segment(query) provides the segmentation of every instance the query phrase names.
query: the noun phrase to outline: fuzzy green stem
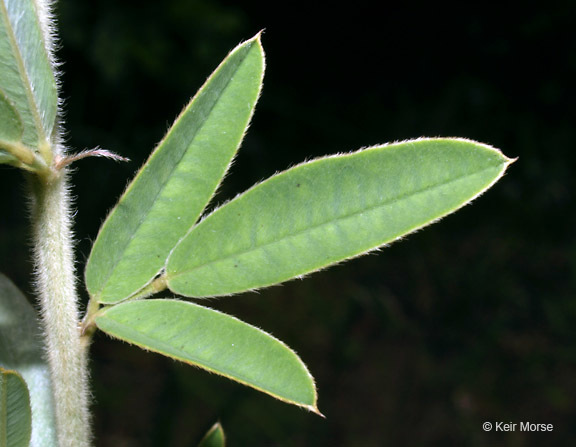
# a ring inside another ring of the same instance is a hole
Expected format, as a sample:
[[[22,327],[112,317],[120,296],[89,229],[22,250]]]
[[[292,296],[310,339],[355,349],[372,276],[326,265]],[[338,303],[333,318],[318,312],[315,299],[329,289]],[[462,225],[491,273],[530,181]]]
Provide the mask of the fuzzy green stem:
[[[51,371],[54,393],[55,410],[59,447],[86,447],[90,445],[91,434],[88,402],[87,344],[82,339],[79,327],[79,315],[76,290],[71,226],[70,199],[67,183],[67,175],[64,169],[49,176],[35,176],[31,179],[32,199],[32,213],[36,286],[42,313],[46,351]]]

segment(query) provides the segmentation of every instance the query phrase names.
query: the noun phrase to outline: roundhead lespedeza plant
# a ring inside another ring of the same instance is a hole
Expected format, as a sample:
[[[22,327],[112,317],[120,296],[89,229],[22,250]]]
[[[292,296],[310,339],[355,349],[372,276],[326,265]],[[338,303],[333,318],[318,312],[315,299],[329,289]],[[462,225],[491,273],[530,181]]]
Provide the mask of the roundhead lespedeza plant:
[[[225,58],[178,117],[104,221],[88,259],[84,277],[90,300],[82,319],[76,296],[72,251],[70,202],[68,194],[68,165],[81,157],[111,155],[102,150],[70,155],[60,142],[59,106],[47,6],[31,0],[0,1],[0,161],[24,170],[29,181],[36,275],[35,282],[41,314],[41,324],[23,296],[8,279],[0,275],[0,446],[49,445],[77,447],[91,444],[86,357],[92,334],[98,330],[124,341],[235,380],[284,401],[319,414],[314,379],[301,359],[285,344],[256,327],[200,304],[204,297],[226,296],[281,283],[386,245],[458,209],[492,186],[512,161],[495,148],[466,139],[426,138],[376,146],[306,162],[266,179],[207,215],[202,215],[235,156],[260,95],[265,63],[259,35],[239,45]],[[224,445],[223,430],[218,424],[209,432],[201,445]]]

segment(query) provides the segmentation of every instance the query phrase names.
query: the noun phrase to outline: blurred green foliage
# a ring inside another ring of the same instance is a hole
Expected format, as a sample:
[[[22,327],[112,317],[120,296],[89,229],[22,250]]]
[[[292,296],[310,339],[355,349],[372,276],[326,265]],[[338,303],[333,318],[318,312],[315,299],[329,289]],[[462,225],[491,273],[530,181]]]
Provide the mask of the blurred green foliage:
[[[265,27],[263,41],[268,63],[262,98],[236,163],[215,202],[221,202],[271,174],[307,158],[384,142],[424,136],[461,136],[489,143],[520,159],[498,185],[468,208],[380,253],[352,261],[300,281],[252,294],[210,301],[211,306],[233,314],[281,338],[301,355],[318,381],[320,410],[328,417],[324,420],[222,379],[98,336],[92,349],[98,446],[192,446],[219,417],[231,445],[278,446],[484,445],[519,446],[566,446],[575,438],[576,350],[576,246],[574,236],[574,146],[576,54],[575,13],[569,2],[550,1],[518,8],[508,1],[496,8],[486,4],[462,4],[456,9],[428,2],[385,5],[365,2],[325,6],[308,2],[268,3],[197,0],[80,2],[60,0],[58,10],[68,143],[75,151],[99,145],[133,159],[129,165],[94,159],[78,162],[74,176],[78,208],[77,231],[80,270],[101,222],[127,182],[204,79],[231,48]],[[0,180],[7,204],[0,218],[0,269],[29,292],[26,215],[19,172],[1,167]],[[553,433],[484,433],[481,427],[483,421],[553,423]]]

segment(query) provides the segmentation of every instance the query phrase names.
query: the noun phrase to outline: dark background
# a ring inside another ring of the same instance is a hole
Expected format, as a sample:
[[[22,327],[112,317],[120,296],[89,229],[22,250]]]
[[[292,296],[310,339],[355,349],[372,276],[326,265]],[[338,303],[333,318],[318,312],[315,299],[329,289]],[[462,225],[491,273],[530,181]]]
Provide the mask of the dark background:
[[[225,200],[275,172],[308,158],[385,142],[425,136],[461,136],[492,144],[518,160],[494,188],[471,206],[377,254],[357,259],[305,279],[251,294],[209,301],[209,305],[233,314],[279,337],[300,354],[316,378],[323,419],[227,380],[97,335],[93,348],[92,375],[97,446],[193,446],[214,421],[221,419],[231,446],[424,446],[447,445],[484,446],[566,446],[575,440],[576,328],[574,210],[574,80],[576,76],[576,15],[570,2],[500,3],[498,8],[477,4],[449,8],[435,2],[377,3],[352,2],[344,7],[311,2],[260,3],[199,0],[137,1],[59,1],[56,13],[60,24],[63,93],[69,146],[75,150],[101,146],[133,159],[127,165],[94,158],[77,163],[74,177],[77,214],[78,268],[80,272],[101,222],[133,174],[192,95],[231,48],[263,29],[267,64],[264,89],[249,133],[216,202]],[[24,183],[17,170],[1,168],[0,179],[6,197],[0,223],[0,269],[31,295]],[[552,423],[553,433],[484,433],[483,421]]]

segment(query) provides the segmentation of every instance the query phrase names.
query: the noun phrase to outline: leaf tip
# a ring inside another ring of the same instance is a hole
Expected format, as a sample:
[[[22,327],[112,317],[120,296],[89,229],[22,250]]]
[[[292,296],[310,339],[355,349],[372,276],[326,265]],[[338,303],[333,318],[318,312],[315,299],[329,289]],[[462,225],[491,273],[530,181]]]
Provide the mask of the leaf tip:
[[[512,158],[508,157],[503,154],[503,155],[506,160],[506,167],[507,167],[512,164],[516,162],[517,161],[519,157],[516,157]]]
[[[255,43],[261,50],[262,46],[261,41],[261,37],[264,31],[264,29],[263,29],[258,32],[252,37],[244,41],[237,45],[237,46],[232,52],[241,47],[247,46],[251,46]]]
[[[325,419],[326,419],[326,416],[321,412],[320,411],[317,406],[315,402],[313,405],[309,405],[304,407],[305,408],[309,411]]]
[[[262,35],[266,29],[262,29],[251,38],[239,44],[237,47],[238,48],[245,46],[250,46],[255,45],[258,51],[261,55],[263,61],[264,61],[265,55],[264,56],[264,51],[261,40]]]
[[[261,38],[264,32],[265,32],[265,28],[264,28],[257,32],[256,35],[250,40],[254,40],[260,42],[261,42]]]

